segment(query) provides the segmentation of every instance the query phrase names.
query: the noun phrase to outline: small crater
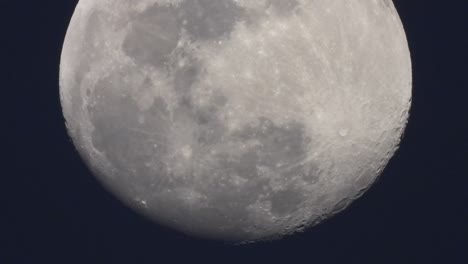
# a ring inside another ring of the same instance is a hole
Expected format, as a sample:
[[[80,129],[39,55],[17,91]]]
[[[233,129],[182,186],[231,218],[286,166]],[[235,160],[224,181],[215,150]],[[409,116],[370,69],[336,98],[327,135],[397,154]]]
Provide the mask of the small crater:
[[[349,130],[346,128],[341,128],[338,133],[340,133],[338,134],[342,137],[346,137],[349,133]]]

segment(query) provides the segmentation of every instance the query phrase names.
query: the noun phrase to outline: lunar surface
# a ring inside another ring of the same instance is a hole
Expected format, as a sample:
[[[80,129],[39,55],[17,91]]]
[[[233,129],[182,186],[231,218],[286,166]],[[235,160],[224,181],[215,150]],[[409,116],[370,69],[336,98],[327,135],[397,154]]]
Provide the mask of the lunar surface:
[[[124,203],[158,223],[191,235],[224,241],[245,242],[279,238],[314,225],[342,210],[372,185],[396,150],[407,121],[411,98],[411,60],[404,29],[391,0],[80,0],[72,19],[63,48],[60,74],[61,100],[68,130],[79,153],[101,182]]]

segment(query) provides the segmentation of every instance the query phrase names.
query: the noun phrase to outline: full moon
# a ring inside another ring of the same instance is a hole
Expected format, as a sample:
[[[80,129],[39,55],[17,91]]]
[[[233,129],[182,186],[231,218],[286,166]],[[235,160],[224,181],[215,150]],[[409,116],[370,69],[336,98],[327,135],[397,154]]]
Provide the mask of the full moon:
[[[366,191],[377,178],[397,149],[407,121],[411,98],[411,59],[403,27],[392,0],[81,0],[77,6],[65,39],[60,68],[60,95],[68,131],[80,155],[103,185],[126,205],[158,223],[192,236],[239,243],[281,238],[315,225],[342,210]]]

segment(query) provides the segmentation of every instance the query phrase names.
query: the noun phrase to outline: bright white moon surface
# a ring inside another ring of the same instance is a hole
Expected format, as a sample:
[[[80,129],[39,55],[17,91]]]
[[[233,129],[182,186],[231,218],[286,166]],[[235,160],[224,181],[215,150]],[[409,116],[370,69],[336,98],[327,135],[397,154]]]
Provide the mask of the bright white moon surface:
[[[99,180],[125,204],[160,224],[194,236],[224,241],[245,242],[279,238],[310,227],[342,210],[371,186],[397,149],[407,121],[411,98],[411,60],[404,29],[391,0],[80,0],[67,33],[62,55],[60,80],[61,100],[68,130],[78,151]]]

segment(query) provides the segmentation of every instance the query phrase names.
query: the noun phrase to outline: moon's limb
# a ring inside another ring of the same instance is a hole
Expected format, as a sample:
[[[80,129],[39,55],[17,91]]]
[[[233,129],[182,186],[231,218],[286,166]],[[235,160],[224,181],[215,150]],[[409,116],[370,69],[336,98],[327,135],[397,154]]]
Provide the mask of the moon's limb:
[[[176,0],[98,1],[80,0],[72,20],[63,49],[61,67],[61,100],[69,132],[79,152],[97,175],[119,198],[157,221],[188,233],[225,240],[246,241],[280,236],[317,223],[344,208],[372,184],[395,151],[406,123],[411,97],[411,62],[403,28],[392,2],[387,0],[346,1],[342,0],[258,0]]]

